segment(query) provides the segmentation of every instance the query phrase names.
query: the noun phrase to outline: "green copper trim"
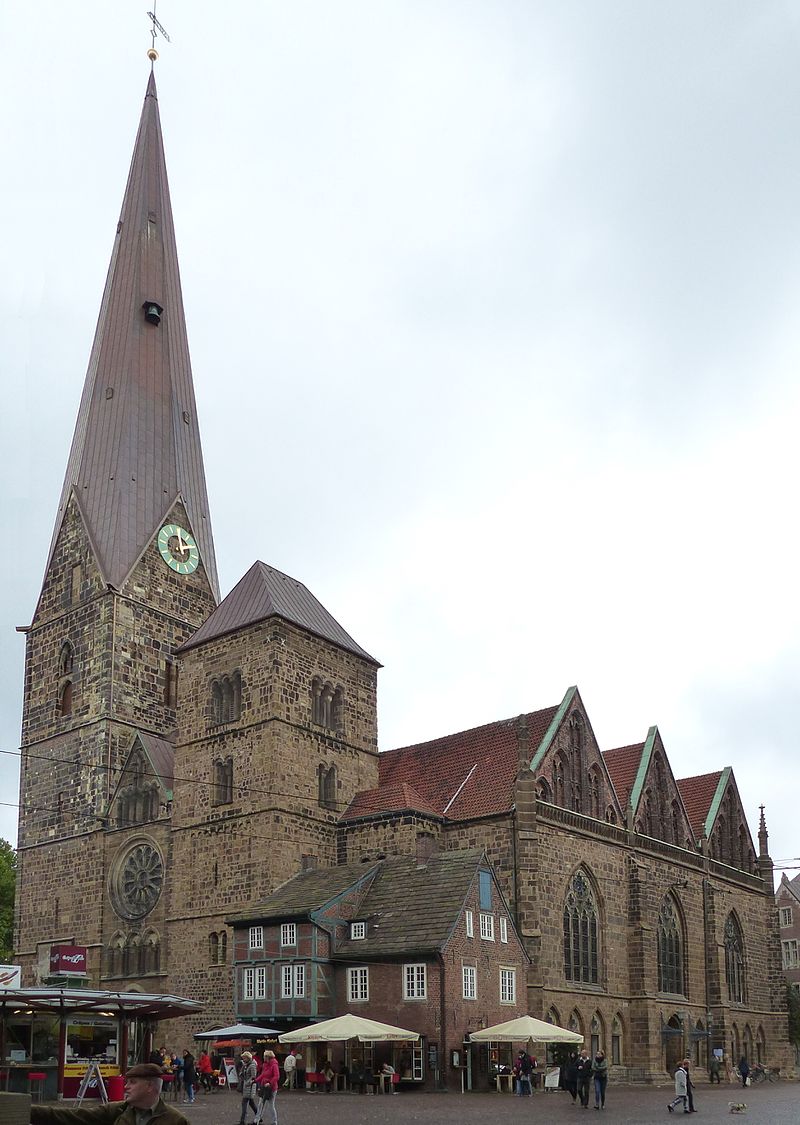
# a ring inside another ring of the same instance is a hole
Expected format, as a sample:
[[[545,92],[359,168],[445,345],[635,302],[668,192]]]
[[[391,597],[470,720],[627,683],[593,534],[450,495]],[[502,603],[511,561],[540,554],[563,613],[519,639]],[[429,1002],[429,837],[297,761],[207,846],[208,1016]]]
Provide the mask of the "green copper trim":
[[[529,767],[532,772],[538,769],[552,743],[557,731],[562,723],[577,692],[577,686],[570,686],[567,691],[538,749],[532,759]]]
[[[657,726],[651,726],[648,731],[636,776],[629,800],[632,811],[636,813],[644,786],[645,780],[652,756],[658,730]]]
[[[722,772],[704,824],[704,834],[706,838],[709,838],[721,805],[724,792],[730,778],[732,771],[732,767],[725,767]]]

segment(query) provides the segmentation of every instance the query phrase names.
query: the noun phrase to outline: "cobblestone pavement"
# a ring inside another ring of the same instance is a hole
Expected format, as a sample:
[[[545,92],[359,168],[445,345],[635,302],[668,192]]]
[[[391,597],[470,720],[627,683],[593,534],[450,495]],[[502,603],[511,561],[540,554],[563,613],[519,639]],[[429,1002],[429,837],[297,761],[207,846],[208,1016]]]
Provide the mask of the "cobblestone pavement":
[[[431,1125],[492,1125],[496,1122],[511,1125],[534,1122],[549,1123],[594,1121],[593,1100],[587,1111],[573,1105],[568,1095],[562,1092],[535,1095],[524,1099],[495,1093],[447,1094],[402,1093],[395,1097],[346,1094],[279,1093],[277,1104],[279,1125],[387,1125],[425,1122]],[[748,1088],[700,1086],[697,1091],[697,1114],[690,1119],[699,1124],[742,1121],[744,1125],[800,1125],[800,1083],[784,1082]],[[668,1114],[666,1104],[673,1095],[671,1087],[609,1087],[606,1111],[597,1113],[598,1119],[620,1125],[647,1125],[684,1119],[682,1113]],[[232,1093],[222,1091],[199,1099],[194,1106],[179,1106],[193,1125],[239,1125],[240,1100]],[[729,1102],[746,1101],[748,1109],[743,1115],[730,1115]]]

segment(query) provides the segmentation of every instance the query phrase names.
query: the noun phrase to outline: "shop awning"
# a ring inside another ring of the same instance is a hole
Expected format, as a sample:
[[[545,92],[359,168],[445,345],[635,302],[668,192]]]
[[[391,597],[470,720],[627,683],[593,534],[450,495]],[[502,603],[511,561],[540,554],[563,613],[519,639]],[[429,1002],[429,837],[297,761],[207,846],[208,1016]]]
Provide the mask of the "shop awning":
[[[158,1020],[199,1013],[204,1007],[200,1002],[168,994],[146,994],[135,992],[114,992],[77,989],[0,989],[0,1016],[30,1012],[50,1012],[56,1014],[75,1012],[102,1014],[128,1018],[141,1017]]]
[[[519,1018],[485,1028],[470,1034],[469,1039],[473,1042],[501,1042],[524,1043],[530,1040],[542,1043],[561,1043],[582,1044],[584,1040],[583,1035],[558,1026],[531,1016],[524,1016]]]
[[[194,1034],[194,1039],[231,1039],[267,1037],[278,1035],[277,1029],[263,1028],[241,1023]]]
[[[362,1016],[347,1014],[281,1034],[279,1038],[282,1043],[287,1044],[306,1042],[339,1042],[355,1039],[365,1042],[388,1041],[410,1041],[417,1042],[420,1038],[418,1033],[395,1026],[374,1021]]]

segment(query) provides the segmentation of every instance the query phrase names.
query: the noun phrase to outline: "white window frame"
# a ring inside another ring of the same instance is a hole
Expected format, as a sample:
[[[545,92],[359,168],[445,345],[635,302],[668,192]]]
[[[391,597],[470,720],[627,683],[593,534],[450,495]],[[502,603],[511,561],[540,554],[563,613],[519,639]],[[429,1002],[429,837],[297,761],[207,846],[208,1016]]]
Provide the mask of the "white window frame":
[[[427,972],[425,963],[403,964],[403,1000],[414,1000],[427,999]]]
[[[260,949],[264,948],[264,926],[251,926],[249,929],[248,942],[248,946],[250,950]]]
[[[281,923],[280,940],[281,947],[295,947],[297,944],[297,928],[296,923]]]
[[[779,923],[782,928],[790,927],[792,924],[792,907],[781,907],[779,910],[779,916],[780,920]]]
[[[463,999],[468,1000],[477,1000],[477,966],[462,964],[462,991]]]
[[[281,994],[282,999],[301,998],[305,996],[305,963],[296,963],[282,965],[281,979],[282,983]]]
[[[516,969],[512,967],[500,967],[499,972],[499,998],[501,1004],[516,1004]]]
[[[411,1046],[412,1056],[412,1079],[415,1081],[423,1081],[424,1077],[424,1058],[422,1046]]]
[[[347,969],[347,985],[348,1001],[351,1003],[359,1003],[369,1001],[369,971],[368,967],[352,967]]]
[[[367,925],[365,921],[355,921],[350,923],[350,940],[361,940],[366,939],[367,933]]]
[[[260,966],[256,968],[255,978],[254,999],[265,999],[267,994],[267,971],[265,966]]]
[[[482,940],[495,941],[494,932],[494,916],[490,913],[480,912],[480,936]]]
[[[500,942],[507,944],[508,942],[508,922],[505,916],[501,916],[499,920],[499,926]]]
[[[466,938],[473,938],[474,934],[474,929],[473,912],[470,910],[465,910],[465,916]]]
[[[783,968],[788,969],[797,968],[800,964],[800,953],[798,939],[791,939],[789,940],[783,940],[781,943],[783,958]]]
[[[243,1000],[249,1000],[254,999],[255,983],[255,969],[251,967],[243,969],[242,980],[242,996]]]

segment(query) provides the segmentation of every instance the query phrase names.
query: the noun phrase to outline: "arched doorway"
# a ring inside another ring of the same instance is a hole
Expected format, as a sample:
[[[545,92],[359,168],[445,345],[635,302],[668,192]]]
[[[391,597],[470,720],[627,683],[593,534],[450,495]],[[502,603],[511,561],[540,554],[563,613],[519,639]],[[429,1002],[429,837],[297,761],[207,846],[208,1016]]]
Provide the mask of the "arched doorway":
[[[665,1043],[665,1067],[671,1075],[685,1056],[683,1027],[681,1019],[677,1014],[673,1014],[663,1028],[662,1032]]]

